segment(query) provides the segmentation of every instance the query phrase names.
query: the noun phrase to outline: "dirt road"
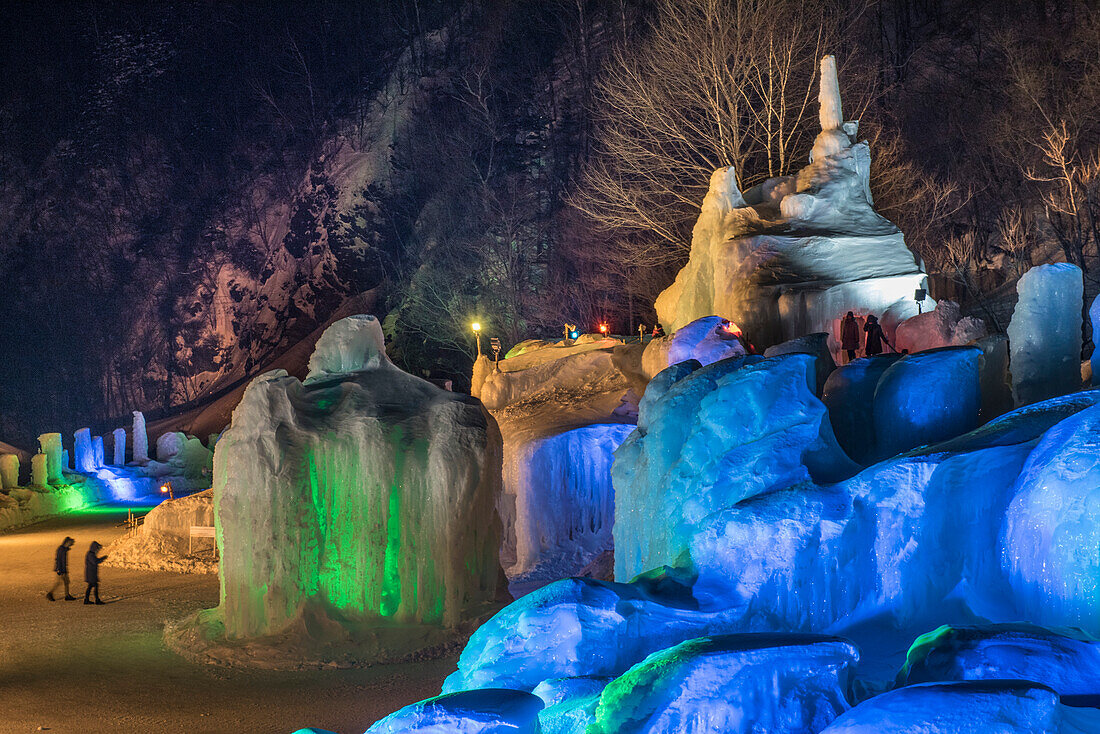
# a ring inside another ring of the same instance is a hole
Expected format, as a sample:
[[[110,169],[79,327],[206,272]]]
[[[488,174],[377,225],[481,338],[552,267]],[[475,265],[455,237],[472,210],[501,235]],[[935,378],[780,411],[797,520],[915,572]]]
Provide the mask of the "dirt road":
[[[109,513],[71,515],[0,536],[0,734],[40,731],[90,734],[111,732],[287,734],[308,725],[348,734],[358,734],[391,710],[437,693],[445,676],[454,669],[455,659],[352,671],[259,672],[201,666],[184,660],[163,647],[163,622],[218,603],[217,577],[144,572],[103,567],[101,589],[106,606],[86,606],[79,602],[48,602],[44,594],[50,583],[54,549],[67,534],[78,541],[70,554],[74,595],[83,595],[82,559],[92,539],[106,545],[123,531],[115,525],[125,516],[125,510]]]

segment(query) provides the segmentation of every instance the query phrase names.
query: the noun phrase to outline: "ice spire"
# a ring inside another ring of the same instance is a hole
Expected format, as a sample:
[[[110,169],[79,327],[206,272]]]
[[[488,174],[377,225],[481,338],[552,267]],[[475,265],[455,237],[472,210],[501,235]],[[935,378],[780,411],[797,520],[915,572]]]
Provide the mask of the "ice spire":
[[[822,130],[842,129],[844,123],[835,56],[831,55],[824,55],[820,63],[819,117]]]

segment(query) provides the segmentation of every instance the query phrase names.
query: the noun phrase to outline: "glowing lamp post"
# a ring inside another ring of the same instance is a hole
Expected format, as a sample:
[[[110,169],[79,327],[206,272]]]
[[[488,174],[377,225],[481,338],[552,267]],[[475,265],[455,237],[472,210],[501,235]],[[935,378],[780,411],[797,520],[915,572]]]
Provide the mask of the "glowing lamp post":
[[[600,323],[598,328],[602,336],[606,337],[608,334],[609,328],[607,323]]]
[[[471,326],[472,330],[475,335],[477,355],[479,357],[481,356],[480,343],[480,338],[481,324],[478,322],[474,322]]]
[[[169,499],[174,499],[174,495],[172,486],[171,481],[167,481],[161,485],[160,490],[161,494],[167,494]]]

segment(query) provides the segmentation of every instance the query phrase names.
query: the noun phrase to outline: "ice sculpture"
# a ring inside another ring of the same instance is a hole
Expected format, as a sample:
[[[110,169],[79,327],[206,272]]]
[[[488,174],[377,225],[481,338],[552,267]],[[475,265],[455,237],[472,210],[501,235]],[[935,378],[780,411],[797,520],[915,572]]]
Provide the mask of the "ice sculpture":
[[[670,333],[701,317],[715,315],[734,321],[758,347],[764,348],[808,333],[829,332],[835,357],[839,352],[839,322],[847,311],[878,316],[889,336],[898,322],[918,313],[915,290],[927,288],[927,277],[915,256],[906,247],[900,230],[872,209],[869,185],[870,151],[867,142],[854,142],[858,123],[842,123],[835,60],[827,55],[821,62],[820,111],[822,129],[813,146],[810,164],[794,176],[771,179],[741,194],[732,168],[715,171],[692,235],[691,257],[672,285],[657,298],[656,308],[660,321]]]
[[[964,346],[987,336],[987,330],[983,321],[974,317],[962,317],[959,305],[952,301],[940,301],[933,310],[909,318],[899,324],[895,333],[894,347],[898,350],[906,350],[911,353],[952,346]]]
[[[638,429],[618,448],[612,474],[617,499],[615,519],[615,578],[626,579],[648,569],[674,564],[687,546],[695,525],[712,512],[751,496],[807,480],[836,481],[854,473],[857,468],[836,445],[825,407],[809,390],[815,379],[815,358],[804,354],[790,354],[747,365],[745,358],[724,360],[683,375],[665,391],[659,385],[656,399],[643,399]]]
[[[1008,338],[998,333],[975,341],[974,346],[982,350],[982,357],[980,363],[981,403],[980,416],[983,423],[1009,411],[1014,407],[1009,366]]]
[[[132,428],[133,442],[133,462],[139,464],[143,464],[149,460],[148,451],[148,438],[146,430],[146,425],[143,413],[139,411],[133,411],[133,424]]]
[[[126,446],[126,429],[118,428],[113,430],[113,459],[112,464],[116,466],[125,466]]]
[[[875,389],[874,408],[875,445],[880,459],[966,433],[977,426],[981,404],[979,373],[980,350],[975,347],[945,347],[906,356],[889,366],[882,374]]]
[[[97,468],[95,460],[95,456],[90,429],[86,428],[80,428],[74,434],[74,444],[76,471],[87,474],[94,474]]]
[[[105,453],[104,442],[102,436],[93,436],[91,439],[92,453],[95,470],[105,467]]]
[[[47,455],[40,453],[33,456],[31,460],[31,484],[36,487],[48,487],[48,464]]]
[[[1032,267],[1020,279],[1017,286],[1019,296],[1008,330],[1013,391],[1017,405],[1025,405],[1081,388],[1080,358],[1081,346],[1081,317],[1083,288],[1082,271],[1076,266],[1065,262]]]
[[[905,687],[876,696],[861,703],[836,719],[821,734],[980,734],[1083,734],[1100,728],[1100,711],[1075,710],[1061,704],[1056,694],[1040,683],[1014,680],[997,680],[948,683],[929,683]]]
[[[47,474],[49,483],[58,483],[63,481],[62,438],[60,433],[47,433],[39,436],[41,451],[47,458]]]
[[[366,734],[440,734],[451,731],[457,734],[541,734],[538,722],[543,703],[538,697],[526,692],[506,689],[485,689],[441,695],[407,706],[377,722],[367,730]]]
[[[214,464],[215,505],[222,560],[220,609],[227,638],[257,637],[292,630],[309,641],[386,636],[387,628],[405,636],[397,654],[409,654],[408,630],[422,624],[421,642],[431,642],[431,629],[451,628],[482,610],[495,595],[498,576],[499,525],[494,510],[500,483],[500,439],[479,402],[401,372],[385,356],[381,327],[371,315],[338,320],[319,339],[305,384],[277,369],[252,381],[217,445]],[[380,658],[392,649],[381,642]]]
[[[741,330],[726,319],[716,316],[707,316],[691,322],[678,329],[673,335],[654,339],[646,344],[642,357],[642,368],[647,377],[651,378],[666,368],[683,361],[694,359],[704,365],[732,357],[744,356],[749,353],[741,339]]]
[[[899,359],[902,355],[884,354],[868,358],[860,358],[838,368],[827,379],[822,391],[821,399],[828,409],[831,424],[835,437],[848,456],[861,465],[872,463],[880,454],[877,445],[877,432],[874,421],[874,397],[878,383],[886,369]]]
[[[1027,624],[1000,624],[978,626],[943,626],[915,640],[908,653],[906,662],[898,677],[898,685],[940,681],[1007,679],[1040,681],[1063,697],[1100,696],[1100,683],[1095,672],[1100,669],[1100,642],[1079,635],[1075,637]]]
[[[18,487],[19,478],[20,462],[19,457],[14,454],[2,454],[0,457],[0,484],[4,490]]]
[[[156,451],[156,461],[166,463],[179,454],[182,450],[187,440],[186,435],[181,432],[168,432],[160,436],[157,440],[155,445]]]
[[[475,395],[479,395],[498,422],[504,443],[503,488],[499,508],[504,530],[501,558],[509,577],[531,580],[548,580],[577,573],[610,545],[614,503],[610,474],[612,454],[636,423],[637,399],[630,386],[640,378],[641,345],[626,346],[610,338],[567,344],[531,346],[495,364],[481,359],[475,366]]]
[[[693,639],[653,654],[607,685],[603,691],[588,734],[609,734],[626,731],[653,734],[702,731],[751,734],[764,731],[774,734],[800,734],[819,731],[849,708],[845,696],[850,671],[858,659],[858,652],[850,642],[833,637],[791,634],[739,634]]]

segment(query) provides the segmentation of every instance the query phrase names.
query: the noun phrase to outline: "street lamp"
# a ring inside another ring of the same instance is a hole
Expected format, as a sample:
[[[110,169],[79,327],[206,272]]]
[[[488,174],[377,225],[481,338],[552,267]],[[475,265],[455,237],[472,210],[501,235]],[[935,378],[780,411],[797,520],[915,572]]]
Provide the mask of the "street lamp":
[[[481,324],[478,322],[474,322],[471,326],[472,330],[475,335],[477,354],[478,358],[481,356],[480,343],[480,336]]]

